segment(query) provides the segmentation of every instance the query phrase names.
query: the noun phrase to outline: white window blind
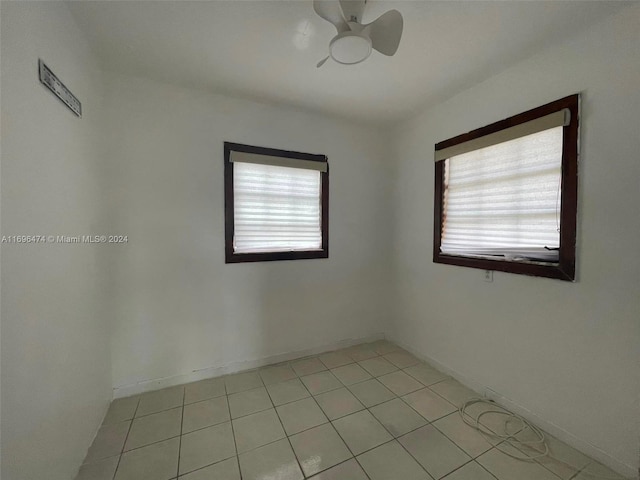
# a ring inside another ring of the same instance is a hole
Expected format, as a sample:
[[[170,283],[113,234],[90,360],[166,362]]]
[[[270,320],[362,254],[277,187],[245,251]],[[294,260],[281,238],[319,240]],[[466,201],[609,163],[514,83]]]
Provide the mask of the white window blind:
[[[560,198],[563,127],[559,126],[536,133],[448,158],[445,167],[445,182],[443,228],[441,240],[441,251],[446,254],[472,256],[503,256],[507,259],[528,259],[554,262],[558,260]]]
[[[233,174],[234,182],[234,249],[236,253],[312,250],[322,249],[321,219],[321,171],[314,170],[235,161]]]

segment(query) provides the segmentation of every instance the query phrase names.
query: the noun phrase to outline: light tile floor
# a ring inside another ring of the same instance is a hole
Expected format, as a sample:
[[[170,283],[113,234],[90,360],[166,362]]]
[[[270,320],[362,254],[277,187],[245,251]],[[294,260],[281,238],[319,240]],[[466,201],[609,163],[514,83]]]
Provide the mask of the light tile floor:
[[[576,467],[572,468],[549,458],[534,462],[517,461],[504,454],[460,418],[457,409],[465,400],[477,394],[388,341],[379,341],[267,367],[253,371],[211,379],[116,400],[112,404],[75,480],[317,480],[565,480],[596,479],[593,474],[612,479],[622,477],[551,436],[550,447],[556,457]],[[501,420],[484,414],[483,419],[489,428],[498,428]]]

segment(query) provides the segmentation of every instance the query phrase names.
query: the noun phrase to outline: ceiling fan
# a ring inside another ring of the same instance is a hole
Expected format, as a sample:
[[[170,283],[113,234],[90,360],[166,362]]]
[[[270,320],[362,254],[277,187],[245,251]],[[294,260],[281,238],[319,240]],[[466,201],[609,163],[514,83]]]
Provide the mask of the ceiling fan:
[[[365,25],[361,23],[362,17],[367,0],[313,0],[313,6],[315,11],[319,16],[333,24],[336,28],[338,33],[329,43],[329,55],[317,64],[318,69],[330,58],[340,64],[351,65],[360,63],[369,57],[373,49],[387,56],[392,56],[397,52],[403,29],[403,17],[397,10],[390,10],[371,23]]]

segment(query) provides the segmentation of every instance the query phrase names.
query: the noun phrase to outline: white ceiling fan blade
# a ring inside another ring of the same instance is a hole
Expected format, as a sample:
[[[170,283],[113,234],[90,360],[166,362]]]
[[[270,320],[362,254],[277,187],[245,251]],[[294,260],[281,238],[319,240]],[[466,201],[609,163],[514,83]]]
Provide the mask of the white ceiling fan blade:
[[[347,21],[353,21],[362,22],[362,17],[366,4],[366,0],[339,0],[344,16]],[[352,20],[355,18],[357,20]]]
[[[374,49],[387,56],[393,56],[396,52],[398,48],[402,34],[403,28],[403,16],[396,10],[392,10],[387,12],[370,24],[365,27],[365,31],[369,34]]]
[[[319,68],[323,66],[326,61],[331,57],[329,56],[327,56],[319,62],[318,63],[316,67]]]
[[[340,4],[338,0],[313,0],[313,6],[315,11],[319,16],[333,24],[339,33],[350,30],[350,29],[344,17]]]

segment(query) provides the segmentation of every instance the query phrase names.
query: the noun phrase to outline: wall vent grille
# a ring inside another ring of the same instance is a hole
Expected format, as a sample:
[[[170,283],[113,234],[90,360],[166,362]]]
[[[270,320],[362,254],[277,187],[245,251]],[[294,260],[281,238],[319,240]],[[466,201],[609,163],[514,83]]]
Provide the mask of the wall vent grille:
[[[39,72],[39,78],[42,84],[46,86],[50,90],[72,111],[79,117],[82,117],[82,108],[81,103],[47,66],[41,59],[38,60]]]

